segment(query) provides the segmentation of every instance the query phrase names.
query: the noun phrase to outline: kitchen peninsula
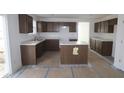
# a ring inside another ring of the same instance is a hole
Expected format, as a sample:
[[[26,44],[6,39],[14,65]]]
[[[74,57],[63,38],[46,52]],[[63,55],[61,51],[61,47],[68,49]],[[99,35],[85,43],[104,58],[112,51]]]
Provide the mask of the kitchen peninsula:
[[[60,52],[61,60],[61,64],[73,64],[71,65],[76,64],[88,64],[88,61],[87,63],[88,59],[88,44],[84,42],[74,41],[64,41],[66,42],[62,41],[60,43]]]

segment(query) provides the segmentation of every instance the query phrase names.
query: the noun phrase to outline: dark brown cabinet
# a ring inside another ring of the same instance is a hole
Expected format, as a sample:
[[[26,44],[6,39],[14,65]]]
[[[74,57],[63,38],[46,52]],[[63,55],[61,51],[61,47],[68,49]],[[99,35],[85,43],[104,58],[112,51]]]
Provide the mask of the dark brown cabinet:
[[[58,22],[53,22],[53,31],[55,32],[59,32],[60,30],[60,23]]]
[[[111,56],[112,52],[112,48],[113,42],[111,41],[104,41],[93,39],[91,37],[90,42],[90,48],[100,54],[104,56]]]
[[[42,56],[45,51],[45,49],[44,45],[45,41],[43,41],[43,42],[36,45],[36,57],[38,58]]]
[[[101,22],[97,22],[99,23],[95,23],[94,30],[96,32],[101,32]]]
[[[19,17],[19,29],[20,33],[32,33],[33,31],[33,18],[31,16],[24,14],[20,14],[18,15]]]
[[[40,32],[59,32],[61,27],[66,26],[70,27],[69,28],[69,32],[76,32],[76,29],[77,25],[76,27],[76,22],[47,22],[37,21],[37,31]]]
[[[58,51],[59,49],[59,39],[49,39],[45,40],[45,44],[44,47],[45,45],[45,50],[48,51]]]
[[[47,23],[42,21],[37,21],[36,25],[37,23],[37,32],[47,32]]]
[[[102,42],[98,40],[95,40],[95,45],[96,43],[95,47],[95,51],[99,53],[100,54],[102,54]]]
[[[117,20],[119,19],[115,18],[114,19],[108,20],[110,26],[111,25],[117,25]]]
[[[21,54],[22,64],[25,65],[37,64],[37,58],[41,57],[44,52],[44,41],[36,45],[21,45]]]
[[[69,22],[69,32],[76,32],[76,26],[77,28],[76,23],[76,22]]]
[[[61,64],[88,64],[88,46],[86,45],[60,45],[60,53],[61,57],[60,55],[61,60]],[[79,50],[79,55],[73,55],[73,53],[72,53],[74,48],[77,47]]]
[[[90,39],[90,48],[94,50],[96,49],[96,40],[94,39]]]
[[[53,23],[51,22],[47,22],[47,32],[54,32],[53,29]]]
[[[94,32],[105,33],[113,33],[114,31],[114,25],[118,24],[117,23],[117,18],[113,19],[100,22],[95,23],[94,26]]]

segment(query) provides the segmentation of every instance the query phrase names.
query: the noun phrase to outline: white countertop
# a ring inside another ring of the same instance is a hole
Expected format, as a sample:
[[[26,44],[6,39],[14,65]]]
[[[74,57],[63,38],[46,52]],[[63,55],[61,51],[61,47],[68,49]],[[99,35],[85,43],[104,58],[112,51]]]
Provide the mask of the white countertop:
[[[60,43],[58,44],[63,45],[89,45],[85,42],[75,41],[60,41]]]
[[[109,39],[101,38],[91,37],[91,38],[96,40],[108,42],[113,41],[113,39]]]
[[[20,44],[23,45],[33,45],[34,46],[46,40],[44,39],[43,39],[39,41],[26,41]]]

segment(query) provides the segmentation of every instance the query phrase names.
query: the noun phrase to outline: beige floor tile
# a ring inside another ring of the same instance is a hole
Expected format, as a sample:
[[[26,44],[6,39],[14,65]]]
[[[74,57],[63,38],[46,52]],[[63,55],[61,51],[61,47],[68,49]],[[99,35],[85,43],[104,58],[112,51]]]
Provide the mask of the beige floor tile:
[[[43,57],[39,58],[38,61],[38,65],[44,67],[59,67],[60,63],[60,57],[59,52],[46,52]]]
[[[98,77],[103,78],[119,78],[124,77],[124,72],[118,70],[112,67],[113,66],[109,64],[106,60],[101,57],[90,51],[88,51],[88,63],[92,66],[88,67],[61,67],[60,60],[60,56],[59,52],[46,52],[42,57],[38,59],[38,65],[32,66],[28,66],[20,76],[19,74],[19,77],[26,78],[37,78],[41,77],[56,78],[70,78],[74,77],[79,78],[94,78]]]
[[[119,72],[121,71],[116,70],[111,67],[107,68],[109,67],[105,67],[99,66],[100,67],[97,66],[95,67],[93,67],[96,72],[100,74],[99,75],[103,78],[120,78],[124,77],[124,72]]]
[[[72,68],[73,72],[75,78],[98,78],[99,77],[97,73],[92,69],[88,67],[77,67],[79,68],[75,67],[77,68]]]
[[[48,72],[48,76],[46,77],[51,78],[72,78],[73,77],[72,72],[70,67],[66,68],[64,67],[61,67],[57,68],[50,68]]]
[[[33,68],[28,68],[24,70],[25,71],[18,76],[20,78],[44,78],[47,72],[48,68],[43,68],[35,67],[31,67]]]

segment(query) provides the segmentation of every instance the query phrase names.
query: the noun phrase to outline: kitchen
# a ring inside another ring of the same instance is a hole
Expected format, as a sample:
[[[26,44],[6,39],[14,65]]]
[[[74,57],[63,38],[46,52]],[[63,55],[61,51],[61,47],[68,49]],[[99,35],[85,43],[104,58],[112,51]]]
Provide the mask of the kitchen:
[[[106,15],[102,14],[90,15],[85,14],[79,15],[65,14],[61,15],[57,14],[38,14],[40,15],[31,14],[25,15],[27,14],[21,14],[17,15],[8,15],[8,19],[11,24],[10,26],[9,24],[9,29],[11,29],[10,38],[11,42],[12,40],[11,47],[14,55],[12,60],[13,64],[13,69],[11,70],[17,74],[21,72],[24,72],[20,74],[16,77],[38,77],[43,70],[43,77],[117,77],[123,77],[123,73],[121,73],[117,71],[118,73],[112,75],[107,72],[111,69],[114,70],[111,66],[114,65],[109,63],[109,60],[104,56],[112,56],[107,54],[106,53],[106,51],[102,52],[103,54],[105,52],[106,55],[100,55],[102,54],[97,53],[97,51],[92,49],[91,42],[91,38],[96,39],[103,39],[105,42],[113,39],[113,35],[111,32],[110,34],[106,32],[105,33],[101,32],[98,33],[94,31],[96,21],[97,22],[104,21],[108,24],[100,23],[101,24],[103,24],[103,30],[107,29],[105,27],[110,25],[106,21],[108,20],[112,20],[118,17],[116,16],[118,15]],[[112,43],[110,47],[110,51],[111,50],[109,54],[112,54]],[[102,38],[97,38],[100,37],[100,35],[104,37],[104,35],[106,39]],[[19,69],[17,68],[21,68],[22,69],[17,72],[15,72]],[[64,73],[67,69],[68,74]],[[98,46],[95,41],[95,47]],[[13,24],[16,28],[12,28]],[[31,76],[29,73],[29,76],[27,72],[31,73]],[[102,76],[98,74],[101,72]],[[68,18],[69,15],[72,18]],[[100,24],[100,30],[102,27]],[[16,38],[14,41],[13,37]],[[37,70],[39,69],[42,70],[42,71]],[[80,17],[80,21],[79,19],[78,17]],[[98,20],[96,19],[100,19],[100,21]],[[113,27],[113,25],[111,26],[109,27]],[[18,54],[18,56],[15,55]],[[108,49],[107,51],[108,54]],[[105,72],[103,71],[106,70]],[[91,74],[86,74],[89,73]],[[36,76],[35,75],[36,72]]]
[[[60,49],[61,59],[61,63],[68,64],[79,64],[77,63],[83,64],[83,63],[87,64],[87,58],[88,48],[88,44],[80,41],[76,42],[78,38],[77,29],[78,31],[77,24],[78,26],[77,22],[53,22],[37,21],[35,25],[37,26],[37,33],[33,40],[25,42],[21,44],[22,64],[25,65],[37,64],[37,59],[43,55],[45,51],[59,51]],[[20,33],[31,33],[31,30],[33,34],[33,29],[27,29],[30,28],[32,25],[33,19],[30,16],[26,15],[19,15],[19,16]],[[71,52],[74,51],[75,46],[77,49],[79,44],[81,46],[83,47],[84,46],[87,48],[79,48],[79,51],[83,49],[85,52],[79,54],[80,56],[80,58],[78,58],[78,53],[76,56],[75,54],[71,55],[72,54]],[[32,20],[32,22],[28,22],[31,23],[29,27],[24,29],[25,23],[26,25],[25,19],[23,22],[22,19],[29,17],[30,20]],[[43,33],[48,33],[53,34],[53,35],[52,39],[50,36],[43,35],[42,37],[38,34],[42,34]],[[71,46],[73,45],[72,49],[69,48],[66,50],[63,50],[64,49],[63,47],[72,45]],[[70,54],[68,55],[67,56],[67,58],[64,58],[66,55],[62,54],[65,52],[63,51],[67,52],[68,51]],[[74,62],[71,60],[74,56],[76,61],[73,60]],[[63,62],[64,60],[63,59],[70,61],[68,62]],[[70,55],[72,56],[69,58],[71,59],[67,59],[69,56]],[[55,36],[56,32],[58,35]],[[69,49],[71,50],[69,52],[68,49]],[[78,59],[79,61],[78,63],[77,61]],[[85,56],[84,57],[84,58],[81,57]],[[69,36],[70,34],[70,38]],[[80,55],[81,54],[83,55]]]

